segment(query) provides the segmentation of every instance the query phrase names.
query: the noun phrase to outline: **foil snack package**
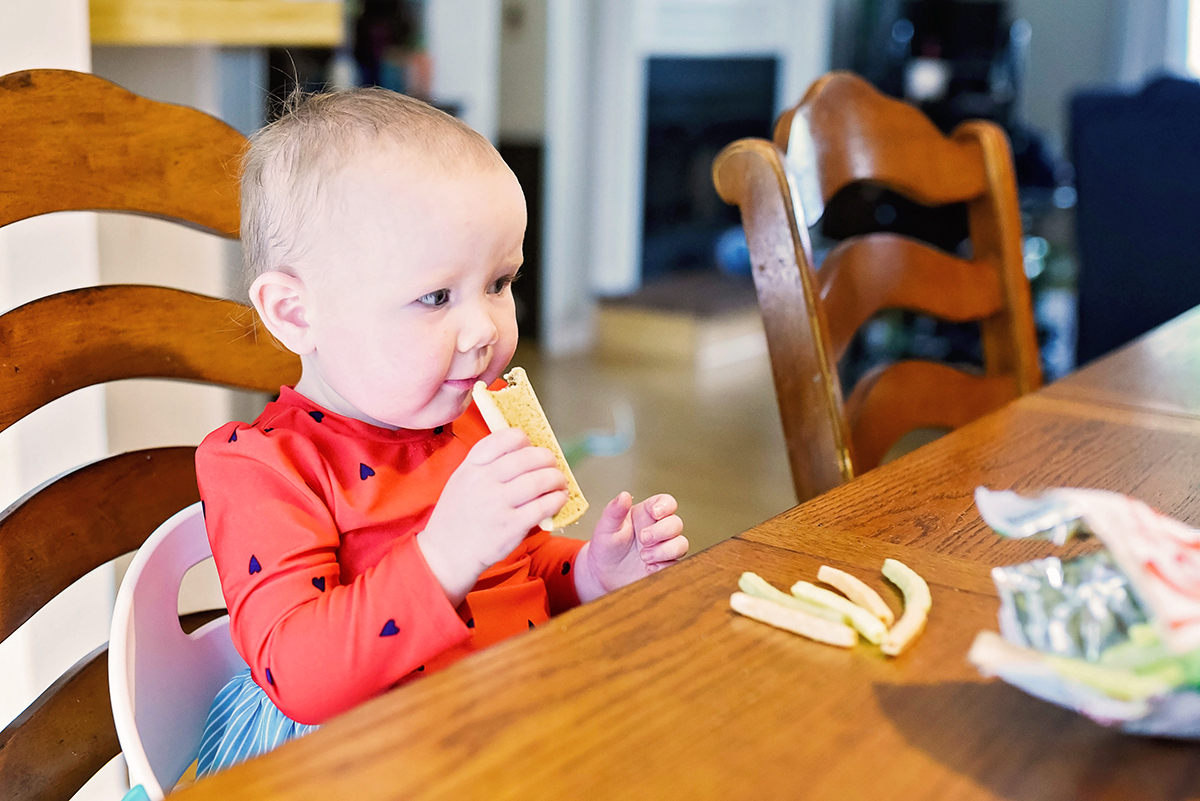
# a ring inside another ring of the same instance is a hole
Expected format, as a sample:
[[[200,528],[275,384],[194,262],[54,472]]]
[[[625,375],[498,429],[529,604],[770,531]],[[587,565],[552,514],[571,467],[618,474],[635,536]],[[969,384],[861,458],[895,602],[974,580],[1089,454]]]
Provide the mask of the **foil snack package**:
[[[1051,557],[1020,564],[993,568],[992,576],[1001,599],[1000,632],[1007,640],[1042,652],[1096,661],[1105,650],[1128,639],[1130,627],[1147,620],[1123,573],[1118,569],[1107,550],[1067,560]]]
[[[993,492],[981,487],[974,496],[982,518],[998,533],[1009,538],[1040,538],[1061,546],[1074,537],[1096,536],[1105,549],[1069,559],[1053,557],[993,568],[992,577],[1001,600],[999,635],[985,631],[978,634],[967,658],[985,675],[998,677],[1032,695],[1133,734],[1200,740],[1200,559],[1200,532],[1158,513],[1139,501],[1106,491],[1061,489],[1030,498],[1010,492]],[[1184,669],[1174,680],[1147,690],[1140,682],[1163,677],[1162,667],[1172,663]],[[1127,660],[1133,672],[1113,670]],[[1139,675],[1135,662],[1148,669]]]
[[[1039,537],[1062,545],[1072,536],[1091,533],[1103,543],[1117,569],[1127,578],[1134,597],[1171,651],[1182,654],[1200,647],[1200,532],[1161,514],[1141,502],[1116,493],[1094,490],[1059,489],[1030,500],[1009,492],[993,492],[981,487],[975,493],[976,504],[985,522],[1002,535],[1011,538]],[[1081,587],[1088,593],[1091,584]]]

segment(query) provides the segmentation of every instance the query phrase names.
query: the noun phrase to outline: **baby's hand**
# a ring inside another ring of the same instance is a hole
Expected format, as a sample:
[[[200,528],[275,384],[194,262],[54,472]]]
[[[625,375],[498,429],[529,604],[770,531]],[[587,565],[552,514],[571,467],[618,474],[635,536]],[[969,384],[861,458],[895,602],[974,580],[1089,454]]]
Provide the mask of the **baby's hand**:
[[[518,429],[507,429],[489,435],[478,442],[448,480],[424,530],[417,535],[418,544],[429,566],[453,603],[459,603],[485,569],[506,557],[539,522],[557,513],[567,502],[566,480],[550,450],[531,446],[525,433]]]
[[[576,588],[581,600],[587,602],[673,564],[686,554],[689,544],[682,534],[683,522],[676,514],[677,501],[668,494],[656,495],[634,506],[630,494],[624,492],[608,504],[594,530],[593,536],[577,557]]]

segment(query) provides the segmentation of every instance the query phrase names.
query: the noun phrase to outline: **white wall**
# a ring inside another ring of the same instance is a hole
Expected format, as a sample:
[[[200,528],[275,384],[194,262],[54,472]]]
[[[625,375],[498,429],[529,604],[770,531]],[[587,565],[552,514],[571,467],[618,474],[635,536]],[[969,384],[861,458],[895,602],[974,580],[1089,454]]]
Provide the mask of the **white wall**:
[[[499,138],[505,142],[524,144],[541,144],[544,138],[545,126],[547,30],[547,0],[506,0],[501,14],[499,64]]]
[[[112,570],[99,569],[75,584],[0,646],[0,724],[6,724],[74,662],[107,639],[112,593]],[[100,457],[106,452],[103,393],[95,389],[77,392],[28,417],[0,435],[0,509],[41,482],[80,463]],[[92,213],[62,213],[20,222],[0,230],[0,309],[7,310],[39,296],[65,289],[96,283],[98,276],[96,221]],[[86,71],[91,67],[87,0],[0,0],[0,74],[31,68],[53,67]],[[78,798],[118,798],[121,792],[120,767],[114,764],[89,784]]]
[[[495,143],[498,134],[499,52],[500,0],[427,0],[425,12],[427,43],[433,61],[432,94],[436,101],[457,104],[460,118]]]
[[[93,72],[131,91],[154,100],[189,106],[240,124],[248,132],[260,126],[267,77],[265,54],[260,49],[223,49],[210,46],[175,47],[96,47],[93,52]],[[124,214],[102,214],[98,221],[100,278],[103,283],[135,283],[170,286],[212,296],[233,297],[240,254],[238,243],[163,220]],[[169,445],[198,444],[206,434],[238,415],[233,391],[176,382],[139,380],[121,382],[104,387],[108,403],[108,441],[112,453]]]
[[[1067,133],[1067,102],[1077,89],[1111,81],[1118,33],[1115,27],[1113,0],[1015,0],[1012,15],[1028,20],[1032,27],[1026,84],[1020,106],[1021,115],[1035,128],[1044,131],[1061,144]]]
[[[594,306],[588,274],[591,201],[590,162],[595,137],[591,109],[591,56],[592,3],[587,0],[554,0],[548,4],[546,26],[547,48],[544,177],[544,216],[542,290],[543,312],[539,343],[551,354],[579,351],[591,343]]]
[[[1139,87],[1147,77],[1162,71],[1185,72],[1188,0],[1014,0],[1012,16],[1027,19],[1032,27],[1027,77],[1019,112],[1034,128],[1048,134],[1054,144],[1061,145],[1069,135],[1069,101],[1080,90],[1105,86]]]
[[[777,106],[792,102],[828,67],[832,0],[567,0],[549,3],[547,19],[545,171],[546,222],[542,345],[553,353],[580,349],[591,343],[592,295],[624,295],[637,290],[640,280],[646,58],[651,55],[779,55],[782,63]]]

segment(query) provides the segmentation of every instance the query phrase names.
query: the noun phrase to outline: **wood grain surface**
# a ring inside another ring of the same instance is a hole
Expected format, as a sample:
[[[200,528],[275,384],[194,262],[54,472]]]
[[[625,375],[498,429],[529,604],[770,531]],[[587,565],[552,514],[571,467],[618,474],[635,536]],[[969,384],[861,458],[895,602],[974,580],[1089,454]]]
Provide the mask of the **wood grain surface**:
[[[972,494],[977,486],[1034,493],[1050,487],[1088,487],[1122,492],[1141,499],[1166,514],[1200,526],[1200,421],[1059,401],[1037,394],[1018,400],[1002,410],[744,533],[744,538],[786,547],[799,530],[809,530],[830,538],[876,538],[993,564],[1037,558],[1050,552],[1050,545],[1036,542],[1006,543],[991,532],[976,513]]]
[[[202,45],[238,46],[291,46],[334,47],[342,44],[345,37],[344,3],[331,0],[295,2],[288,0],[89,0],[89,18],[92,44],[127,46]]]
[[[336,792],[357,798],[884,799],[1200,799],[1200,746],[1124,735],[978,675],[964,657],[977,631],[996,628],[998,603],[989,573],[992,567],[1052,553],[1049,544],[1004,541],[984,527],[971,501],[975,486],[1035,490],[1064,485],[1099,487],[1130,493],[1185,521],[1200,525],[1200,419],[1087,401],[1087,385],[1071,388],[1069,397],[1039,392],[665,571],[341,716],[310,736],[174,794],[180,799],[325,798]],[[934,604],[926,631],[910,651],[892,660],[865,643],[848,650],[821,645],[738,616],[727,608],[741,571],[753,570],[783,589],[828,563],[865,579],[899,612],[900,595],[878,572],[887,557],[903,560],[929,581]],[[1154,335],[1135,347],[1165,375],[1200,348],[1156,349]],[[1084,543],[1062,553],[1095,547]]]
[[[134,285],[108,285],[67,291],[37,299],[4,314],[0,323],[0,431],[49,402],[84,387],[127,378],[167,378],[271,392],[299,381],[300,359],[280,346],[261,324],[252,306],[166,287]]]
[[[4,172],[0,187],[0,225],[54,211],[77,210],[107,210],[132,212],[183,222],[226,237],[237,238],[240,217],[238,163],[246,138],[227,124],[196,109],[148,100],[94,75],[64,70],[38,69],[0,75],[0,152],[4,159]]]
[[[797,499],[805,500],[849,480],[854,475],[849,426],[845,417],[842,391],[832,356],[824,307],[818,300],[817,275],[811,267],[811,247],[806,226],[798,225],[782,151],[774,143],[756,139],[742,139],[725,147],[713,163],[714,186],[725,201],[739,205],[746,228],[755,284],[772,370],[773,379]]]

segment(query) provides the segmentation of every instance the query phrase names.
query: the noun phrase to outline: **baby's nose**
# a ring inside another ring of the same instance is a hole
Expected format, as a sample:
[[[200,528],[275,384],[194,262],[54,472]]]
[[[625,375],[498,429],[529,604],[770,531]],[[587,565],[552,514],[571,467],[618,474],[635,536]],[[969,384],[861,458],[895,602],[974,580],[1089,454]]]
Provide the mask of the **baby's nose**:
[[[493,345],[497,341],[499,332],[498,326],[486,309],[477,308],[466,313],[458,338],[458,351],[465,352]]]

